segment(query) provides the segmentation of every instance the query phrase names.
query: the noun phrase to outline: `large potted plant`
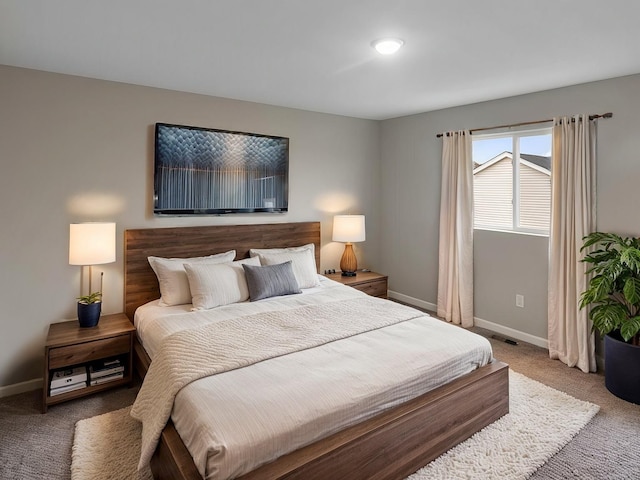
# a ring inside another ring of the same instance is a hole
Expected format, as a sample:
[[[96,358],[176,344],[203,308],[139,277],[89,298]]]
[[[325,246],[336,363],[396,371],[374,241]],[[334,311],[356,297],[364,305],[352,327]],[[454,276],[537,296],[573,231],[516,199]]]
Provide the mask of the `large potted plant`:
[[[593,274],[587,289],[581,294],[580,309],[590,306],[589,317],[593,323],[593,329],[598,331],[604,338],[605,348],[605,383],[608,390],[615,395],[633,403],[640,404],[640,238],[625,238],[612,233],[594,232],[584,238],[581,251],[589,249],[582,261],[591,264],[586,274]]]
[[[85,328],[93,327],[97,325],[99,321],[101,312],[101,299],[102,295],[101,292],[94,292],[87,295],[78,297],[77,311],[80,327]]]

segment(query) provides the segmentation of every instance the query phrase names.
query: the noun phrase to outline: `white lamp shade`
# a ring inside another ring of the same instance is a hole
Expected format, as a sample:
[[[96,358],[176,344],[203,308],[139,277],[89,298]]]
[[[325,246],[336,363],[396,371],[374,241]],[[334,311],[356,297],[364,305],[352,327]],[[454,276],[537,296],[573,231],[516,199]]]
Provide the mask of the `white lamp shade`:
[[[360,242],[365,241],[366,237],[365,230],[365,215],[338,215],[334,216],[332,241],[345,242]]]
[[[95,265],[115,262],[116,258],[116,223],[83,223],[81,224],[70,224],[69,265]]]

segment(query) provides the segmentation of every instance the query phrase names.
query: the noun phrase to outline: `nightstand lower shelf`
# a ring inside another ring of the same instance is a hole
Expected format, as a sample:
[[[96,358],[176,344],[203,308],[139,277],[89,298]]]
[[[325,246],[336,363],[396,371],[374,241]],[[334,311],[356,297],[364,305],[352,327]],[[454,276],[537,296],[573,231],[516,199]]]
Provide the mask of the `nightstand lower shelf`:
[[[124,385],[130,385],[132,381],[132,376],[128,375],[121,379],[97,385],[88,386],[84,388],[61,394],[54,396],[47,396],[46,401],[47,407],[68,401],[104,391],[116,387]]]

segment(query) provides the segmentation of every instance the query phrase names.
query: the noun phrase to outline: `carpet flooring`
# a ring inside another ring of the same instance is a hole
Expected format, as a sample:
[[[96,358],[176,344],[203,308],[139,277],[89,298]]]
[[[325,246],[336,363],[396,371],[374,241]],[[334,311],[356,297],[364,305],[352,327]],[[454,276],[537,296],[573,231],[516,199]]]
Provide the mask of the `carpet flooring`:
[[[432,480],[454,478],[481,478],[489,480],[511,480],[526,479],[547,460],[573,438],[591,419],[600,408],[596,405],[576,399],[515,372],[510,371],[510,412],[500,419],[449,451],[411,476],[406,480]],[[113,480],[116,473],[119,480],[151,480],[151,474],[148,468],[138,472],[136,468],[139,459],[141,425],[129,415],[130,407],[77,422],[72,455],[72,480]],[[104,449],[105,444],[112,445],[109,449]]]
[[[487,336],[493,345],[495,357],[509,364],[513,370],[579,399],[601,406],[599,413],[561,450],[532,475],[531,479],[570,479],[619,480],[640,478],[640,406],[616,398],[607,391],[602,374],[587,374],[548,358],[547,350],[521,342],[514,346],[490,338],[492,333],[474,326],[474,332]],[[75,425],[77,421],[119,409],[131,405],[137,392],[137,387],[117,389],[51,407],[46,415],[40,413],[41,391],[35,391],[0,399],[0,479],[36,479],[71,480],[71,452]]]

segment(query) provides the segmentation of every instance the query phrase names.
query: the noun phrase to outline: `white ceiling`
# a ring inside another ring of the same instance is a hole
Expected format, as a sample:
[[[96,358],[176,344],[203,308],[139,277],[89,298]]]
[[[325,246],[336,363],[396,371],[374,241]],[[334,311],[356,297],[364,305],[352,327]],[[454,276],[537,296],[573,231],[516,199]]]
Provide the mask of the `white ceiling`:
[[[383,119],[614,77],[640,73],[640,1],[632,0],[176,0],[0,0],[0,64],[29,68],[370,119]],[[383,57],[370,47],[373,39],[392,35],[404,39],[406,45],[394,57]]]

